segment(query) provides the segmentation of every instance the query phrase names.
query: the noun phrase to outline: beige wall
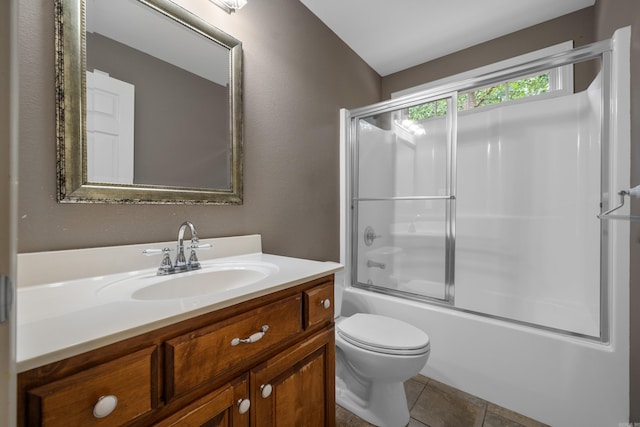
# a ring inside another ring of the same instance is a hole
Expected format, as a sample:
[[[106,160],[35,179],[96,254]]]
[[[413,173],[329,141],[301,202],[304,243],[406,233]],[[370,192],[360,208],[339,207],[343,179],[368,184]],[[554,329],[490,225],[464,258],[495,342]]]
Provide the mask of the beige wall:
[[[631,49],[631,185],[640,184],[640,0],[597,0],[595,7],[595,33],[598,40],[610,38],[616,29],[626,26],[632,25]],[[640,300],[640,238],[640,222],[631,222],[630,282],[631,280],[630,298],[631,331],[630,392],[631,421],[640,422],[640,312],[637,305]],[[640,214],[640,201],[636,200],[632,202],[632,212],[636,215]]]
[[[28,252],[139,243],[175,239],[180,222],[188,219],[194,222],[203,238],[258,233],[262,234],[265,252],[324,260],[339,260],[338,184],[339,107],[353,108],[379,101],[380,77],[373,71],[297,0],[252,1],[239,12],[229,15],[210,3],[202,0],[180,1],[193,11],[242,41],[244,50],[245,150],[244,206],[131,205],[77,205],[56,203],[53,24],[52,0],[20,0],[20,141],[19,252]]]
[[[510,34],[454,53],[432,61],[386,76],[382,80],[382,99],[388,99],[393,92],[412,87],[503,60],[526,53],[570,40],[574,41],[575,47],[590,43],[594,40],[593,26],[594,12],[593,6]],[[575,84],[584,88],[585,84],[577,71]]]

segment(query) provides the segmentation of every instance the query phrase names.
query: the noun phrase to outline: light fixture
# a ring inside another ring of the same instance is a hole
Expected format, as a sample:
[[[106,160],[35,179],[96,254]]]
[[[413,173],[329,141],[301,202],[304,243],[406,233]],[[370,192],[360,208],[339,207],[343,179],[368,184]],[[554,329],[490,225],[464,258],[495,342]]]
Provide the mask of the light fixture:
[[[230,13],[243,7],[247,2],[247,0],[208,0],[210,1],[223,9],[228,13]]]

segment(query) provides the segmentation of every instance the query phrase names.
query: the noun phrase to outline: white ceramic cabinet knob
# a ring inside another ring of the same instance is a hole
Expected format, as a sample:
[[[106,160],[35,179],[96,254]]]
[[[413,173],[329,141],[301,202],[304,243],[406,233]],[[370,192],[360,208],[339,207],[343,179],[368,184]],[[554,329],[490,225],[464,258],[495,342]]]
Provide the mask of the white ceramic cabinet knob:
[[[248,412],[251,404],[249,399],[241,399],[237,401],[238,407],[238,409],[240,414],[244,414]]]
[[[325,299],[321,301],[321,305],[326,309],[329,309],[331,306],[331,301],[329,299]]]
[[[93,414],[95,418],[103,418],[107,416],[113,412],[118,404],[118,400],[116,396],[112,395],[108,395],[106,396],[101,396],[98,400],[93,409]]]
[[[272,391],[272,386],[269,384],[264,385],[263,383],[260,388],[261,392],[261,396],[264,398],[268,398],[271,395]]]

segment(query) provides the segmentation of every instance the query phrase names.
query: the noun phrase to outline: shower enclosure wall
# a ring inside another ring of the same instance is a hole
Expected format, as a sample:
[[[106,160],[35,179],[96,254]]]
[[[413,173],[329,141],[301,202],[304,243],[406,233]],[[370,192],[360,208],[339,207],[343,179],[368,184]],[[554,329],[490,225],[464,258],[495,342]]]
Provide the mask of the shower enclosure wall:
[[[628,224],[601,220],[597,216],[618,201],[612,195],[629,187],[628,149],[628,58],[628,30],[619,30],[614,39],[532,61],[495,72],[431,87],[426,91],[344,113],[345,135],[344,145],[345,257],[347,283],[343,312],[362,310],[401,318],[423,328],[432,337],[432,353],[425,374],[555,426],[614,425],[627,421],[628,413],[628,319],[624,298],[628,289]],[[588,88],[575,92],[565,84],[564,89],[480,108],[464,109],[478,88],[510,87],[510,83],[544,72],[587,62],[596,76]]]

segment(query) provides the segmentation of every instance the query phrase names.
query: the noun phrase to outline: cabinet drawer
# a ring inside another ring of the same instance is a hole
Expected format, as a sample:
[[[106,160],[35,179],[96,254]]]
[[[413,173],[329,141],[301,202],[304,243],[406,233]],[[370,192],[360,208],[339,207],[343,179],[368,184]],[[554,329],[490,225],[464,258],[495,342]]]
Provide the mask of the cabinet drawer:
[[[304,292],[305,309],[304,322],[305,329],[315,325],[326,323],[333,321],[334,315],[334,289],[332,281],[315,287]]]
[[[27,394],[29,415],[28,425],[57,426],[85,425],[106,426],[120,425],[149,412],[157,406],[158,394],[156,381],[157,363],[157,353],[155,345],[113,361],[102,364],[57,381],[29,390]],[[115,396],[118,402],[113,412],[102,418],[96,418],[93,413],[95,405],[102,396]]]
[[[209,381],[217,375],[230,372],[243,366],[248,366],[252,359],[264,351],[272,348],[302,332],[302,318],[301,297],[299,294],[259,308],[248,313],[244,313],[165,342],[166,380],[166,400],[179,395]],[[264,325],[268,328],[264,334],[259,334]],[[252,342],[237,342],[243,340]]]

